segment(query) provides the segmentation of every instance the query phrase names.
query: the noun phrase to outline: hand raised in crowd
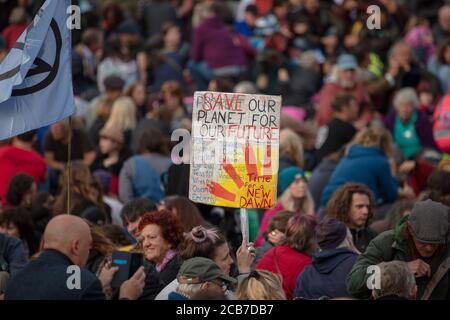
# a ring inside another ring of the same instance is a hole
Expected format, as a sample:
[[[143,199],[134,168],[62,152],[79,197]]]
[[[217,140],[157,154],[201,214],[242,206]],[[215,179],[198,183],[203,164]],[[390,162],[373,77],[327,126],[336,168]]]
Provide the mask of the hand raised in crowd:
[[[269,233],[268,234],[268,241],[274,245],[275,246],[282,245],[285,239],[285,234],[276,229]]]
[[[250,243],[246,244],[244,240],[243,241],[236,254],[237,262],[237,266],[240,274],[241,273],[249,273],[251,270],[251,265],[253,262],[255,258],[255,252],[253,247],[253,243]]]
[[[416,164],[415,161],[411,160],[406,160],[408,161],[404,161],[399,167],[398,170],[399,172],[408,173],[412,171],[415,167]]]
[[[141,266],[131,278],[123,283],[120,288],[119,299],[125,299],[134,300],[138,299],[141,295],[145,284],[145,280],[146,276],[143,265]]]
[[[112,292],[111,283],[114,275],[119,269],[119,268],[115,266],[111,266],[111,262],[106,262],[101,271],[99,276],[99,280],[101,281],[104,293],[108,299],[112,297]]]
[[[425,275],[429,277],[431,276],[431,269],[429,265],[422,260],[421,259],[417,259],[415,260],[407,263],[408,266],[410,270],[414,273],[415,277],[419,278],[420,277],[425,276]]]
[[[278,77],[279,81],[284,82],[288,82],[290,78],[289,75],[288,71],[284,68],[280,68],[278,71]]]

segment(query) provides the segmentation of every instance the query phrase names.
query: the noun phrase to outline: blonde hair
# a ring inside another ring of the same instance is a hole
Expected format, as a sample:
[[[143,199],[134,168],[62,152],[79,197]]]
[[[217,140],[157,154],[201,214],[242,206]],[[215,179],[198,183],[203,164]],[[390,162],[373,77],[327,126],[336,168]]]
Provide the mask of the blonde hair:
[[[279,201],[282,205],[284,210],[286,210],[294,212],[298,212],[299,211],[295,209],[299,209],[301,213],[310,215],[314,215],[314,209],[315,211],[313,198],[308,188],[306,191],[305,196],[301,199],[300,204],[300,208],[295,208],[296,204],[294,199],[289,188],[287,188],[279,198]]]
[[[112,101],[106,98],[103,98],[97,102],[95,106],[97,117],[98,117],[106,121],[108,120],[111,114],[113,103]]]
[[[363,130],[358,133],[353,140],[352,144],[350,145],[357,144],[367,147],[376,147],[380,148],[384,151],[386,158],[393,158],[393,142],[391,133],[387,129],[380,127],[371,127]]]
[[[132,99],[128,97],[119,97],[114,103],[112,109],[111,114],[105,126],[106,127],[113,127],[117,129],[122,131],[135,129],[136,125],[136,107]]]
[[[246,278],[239,284],[236,293],[236,300],[286,300],[286,297],[282,287],[282,283],[281,278],[277,275],[271,272],[264,270],[255,270]]]
[[[287,128],[281,130],[280,135],[280,145],[279,150],[280,156],[284,155],[294,162],[295,166],[300,167],[298,168],[303,168],[304,164],[304,157],[303,144],[302,140],[299,135],[292,130]]]

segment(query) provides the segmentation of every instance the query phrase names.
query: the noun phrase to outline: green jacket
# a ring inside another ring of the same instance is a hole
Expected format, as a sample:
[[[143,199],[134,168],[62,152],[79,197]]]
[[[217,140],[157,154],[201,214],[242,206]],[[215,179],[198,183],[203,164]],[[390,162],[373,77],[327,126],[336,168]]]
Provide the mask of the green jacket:
[[[394,230],[387,231],[382,233],[372,240],[364,253],[359,256],[355,264],[347,277],[346,282],[348,292],[354,297],[360,299],[369,299],[372,291],[367,288],[367,280],[372,273],[367,273],[367,268],[372,265],[376,265],[382,262],[392,261],[396,260],[408,262],[412,261],[413,257],[407,244],[406,240],[402,236],[402,231],[406,226],[409,216],[407,216],[402,219]],[[440,281],[431,294],[430,300],[442,300],[449,298],[449,283],[450,279],[448,271]],[[418,286],[417,299],[421,298],[427,285],[431,278],[426,277],[416,278],[417,288]],[[448,250],[444,258],[450,256],[450,252]],[[436,270],[431,270],[433,275]]]

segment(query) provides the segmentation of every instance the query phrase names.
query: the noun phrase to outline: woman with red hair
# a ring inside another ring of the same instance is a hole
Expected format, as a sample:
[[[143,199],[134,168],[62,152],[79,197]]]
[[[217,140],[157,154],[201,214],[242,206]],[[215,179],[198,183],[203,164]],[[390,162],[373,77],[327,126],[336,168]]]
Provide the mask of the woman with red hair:
[[[178,256],[178,247],[183,238],[183,229],[178,217],[168,210],[160,210],[147,213],[143,216],[139,224],[140,235],[145,259],[155,266],[156,270],[163,285],[165,286],[174,280],[182,263],[182,259]]]

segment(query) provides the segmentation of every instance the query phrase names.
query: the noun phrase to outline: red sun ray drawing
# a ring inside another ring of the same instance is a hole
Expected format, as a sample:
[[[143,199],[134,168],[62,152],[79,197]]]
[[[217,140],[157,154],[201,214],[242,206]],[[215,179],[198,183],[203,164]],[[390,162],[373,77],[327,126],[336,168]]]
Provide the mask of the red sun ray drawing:
[[[256,157],[255,157],[252,145],[247,144],[243,146],[244,152],[245,170],[246,170],[244,178],[252,177],[254,178],[258,177],[258,173]],[[236,198],[236,193],[230,191],[218,182],[212,181],[206,185],[210,193],[216,197],[232,202],[234,202]],[[223,169],[236,185],[238,190],[242,189],[245,185],[243,177],[239,176],[238,172],[233,164],[228,163],[222,165]],[[272,172],[271,149],[271,145],[266,146],[265,158],[262,164],[264,177],[270,177],[274,174]]]

